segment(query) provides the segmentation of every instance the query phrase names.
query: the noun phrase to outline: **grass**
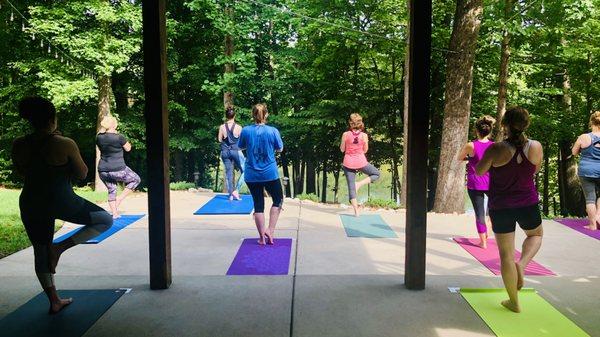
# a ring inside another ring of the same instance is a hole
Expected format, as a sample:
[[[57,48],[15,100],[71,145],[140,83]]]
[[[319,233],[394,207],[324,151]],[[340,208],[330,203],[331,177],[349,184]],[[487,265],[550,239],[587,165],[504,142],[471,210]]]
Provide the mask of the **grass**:
[[[14,189],[8,189],[0,188],[0,259],[30,246],[30,243],[20,218],[19,205],[19,200],[20,190]],[[106,192],[96,192],[86,188],[82,189],[77,189],[76,193],[84,198],[96,203],[107,200]],[[62,222],[57,222],[56,230],[60,229]]]

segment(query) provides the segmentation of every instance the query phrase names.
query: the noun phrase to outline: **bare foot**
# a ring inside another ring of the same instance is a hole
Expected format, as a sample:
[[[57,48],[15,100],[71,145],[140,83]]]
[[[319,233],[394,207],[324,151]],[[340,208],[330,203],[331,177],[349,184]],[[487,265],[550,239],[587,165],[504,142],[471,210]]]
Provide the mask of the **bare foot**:
[[[516,313],[520,313],[521,311],[519,305],[516,305],[511,302],[513,301],[507,300],[503,301],[502,300],[501,304],[508,309]]]
[[[62,310],[73,302],[73,301],[72,297],[67,299],[60,299],[56,302],[51,303],[48,314],[52,315],[56,314]]]
[[[515,263],[517,271],[518,278],[517,283],[517,289],[520,290],[521,290],[524,284],[524,269],[519,263]]]
[[[120,214],[117,212],[116,212],[112,214],[112,218],[115,219],[116,219],[120,218]]]
[[[265,236],[266,240],[265,240],[269,245],[273,245],[274,244],[273,231],[272,231],[268,229],[265,232]]]
[[[487,249],[487,240],[481,240],[479,244],[479,247],[483,249]]]
[[[48,249],[48,257],[49,261],[48,262],[49,268],[51,273],[54,274],[56,273],[56,267],[59,261],[62,251],[59,250],[56,245],[50,245]]]
[[[598,229],[597,226],[594,226],[588,225],[583,227],[586,229],[591,230],[596,230]]]
[[[261,236],[257,241],[259,245],[265,245],[266,243],[265,238]]]
[[[234,199],[239,201],[240,199],[241,201],[241,198],[238,191],[237,190],[233,192],[232,191],[232,195]]]

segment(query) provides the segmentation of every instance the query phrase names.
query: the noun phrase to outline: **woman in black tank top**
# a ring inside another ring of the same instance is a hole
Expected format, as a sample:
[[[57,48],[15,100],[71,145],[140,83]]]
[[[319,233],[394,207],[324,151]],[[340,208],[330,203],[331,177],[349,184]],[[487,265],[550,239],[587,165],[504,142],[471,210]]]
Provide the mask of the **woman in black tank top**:
[[[141,181],[139,176],[125,164],[124,157],[124,151],[131,151],[131,145],[125,138],[125,137],[117,132],[117,128],[118,124],[116,118],[109,116],[105,116],[101,122],[101,127],[98,134],[96,143],[101,153],[101,157],[98,166],[98,172],[100,178],[106,186],[108,191],[108,202],[112,212],[113,218],[118,218],[119,214],[118,209],[122,201],[137,188]],[[124,183],[125,187],[121,195],[117,197],[118,182]]]
[[[112,226],[112,219],[109,213],[98,206],[76,195],[71,187],[71,179],[85,179],[88,170],[79,153],[79,149],[74,141],[61,135],[56,130],[56,112],[54,106],[48,100],[34,97],[22,100],[19,105],[19,113],[21,117],[28,120],[34,129],[33,133],[16,139],[13,144],[12,156],[15,169],[25,179],[19,202],[21,218],[33,247],[35,271],[39,281],[50,302],[49,313],[53,315],[71,303],[73,299],[61,299],[57,293],[53,275],[61,254],[68,249],[97,236]],[[69,238],[57,243],[52,243],[56,218],[85,226]]]
[[[245,158],[238,146],[239,137],[241,132],[242,127],[235,123],[235,110],[231,107],[226,109],[225,115],[228,121],[219,128],[218,139],[221,149],[221,158],[225,167],[225,172],[227,183],[227,188],[230,202],[234,199],[241,200],[239,193],[239,191],[244,182],[244,173]],[[236,185],[234,181],[234,168],[240,171],[240,176]]]

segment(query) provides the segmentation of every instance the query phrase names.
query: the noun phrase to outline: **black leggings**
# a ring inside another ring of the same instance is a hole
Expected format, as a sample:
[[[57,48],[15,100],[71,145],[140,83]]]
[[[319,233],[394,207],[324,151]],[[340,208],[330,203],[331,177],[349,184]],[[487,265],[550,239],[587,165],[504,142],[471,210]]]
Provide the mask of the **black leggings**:
[[[476,226],[478,233],[486,233],[487,229],[485,215],[486,217],[485,202],[485,195],[488,193],[485,191],[481,191],[468,189],[468,194],[473,206],[475,214],[476,220]]]
[[[254,213],[264,213],[265,204],[264,197],[264,189],[272,196],[273,203],[272,207],[276,207],[281,208],[283,203],[283,192],[280,180],[276,179],[271,181],[261,182],[246,182],[252,196],[254,205]]]

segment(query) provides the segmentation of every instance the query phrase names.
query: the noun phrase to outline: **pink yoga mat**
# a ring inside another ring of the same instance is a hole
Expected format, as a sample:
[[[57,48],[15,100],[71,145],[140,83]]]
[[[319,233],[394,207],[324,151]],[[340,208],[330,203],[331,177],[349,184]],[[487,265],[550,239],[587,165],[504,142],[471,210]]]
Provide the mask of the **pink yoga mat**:
[[[589,224],[588,219],[566,219],[556,219],[554,220],[577,231],[584,234],[596,239],[600,240],[600,229],[592,231],[583,227]]]
[[[478,246],[479,239],[471,238],[453,238],[456,242],[474,257],[492,272],[496,275],[500,275],[500,259],[497,245],[494,239],[488,239],[488,249],[483,249]],[[525,270],[525,275],[549,276],[553,276],[556,274],[534,261],[531,261]],[[515,250],[515,259],[520,258],[520,252]]]

